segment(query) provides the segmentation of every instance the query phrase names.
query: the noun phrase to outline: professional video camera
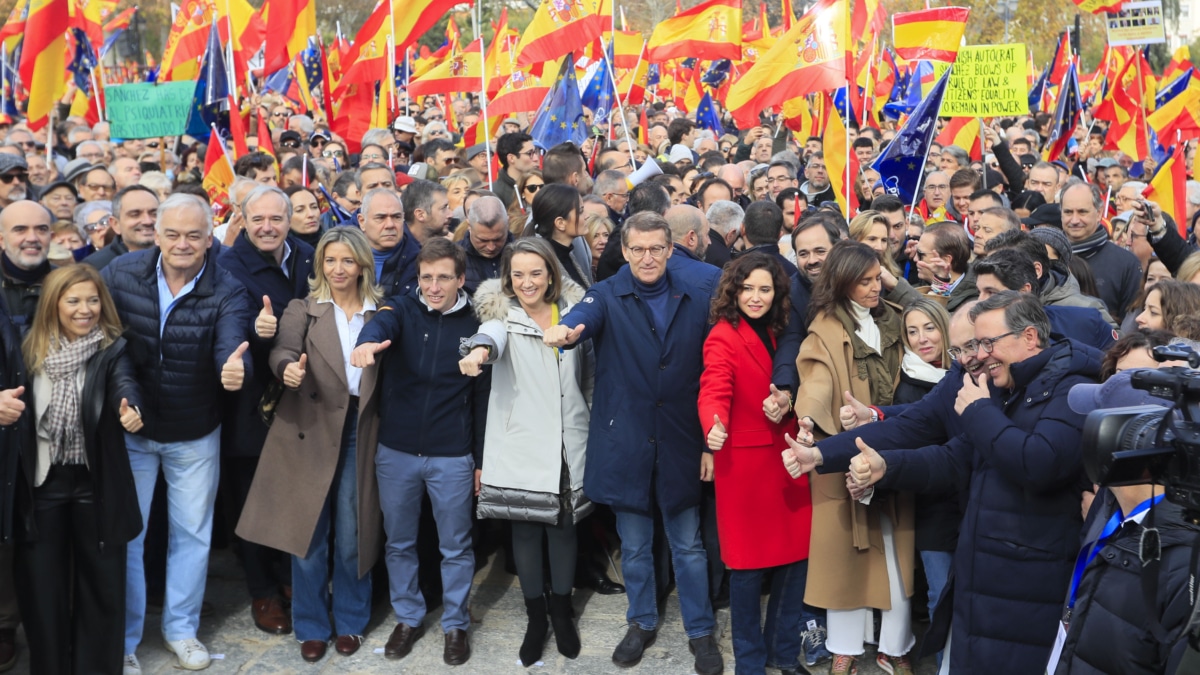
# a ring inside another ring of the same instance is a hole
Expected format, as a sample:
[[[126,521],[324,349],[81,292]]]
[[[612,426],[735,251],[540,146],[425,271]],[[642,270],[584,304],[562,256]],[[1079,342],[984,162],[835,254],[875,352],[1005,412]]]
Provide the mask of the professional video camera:
[[[1124,485],[1152,483],[1164,485],[1167,499],[1182,507],[1186,519],[1200,522],[1200,369],[1200,354],[1184,343],[1154,347],[1153,354],[1157,361],[1187,361],[1190,367],[1181,366],[1140,370],[1132,373],[1131,386],[1175,403],[1173,407],[1149,405],[1095,410],[1086,419],[1082,436],[1085,469],[1092,482],[1101,485]]]

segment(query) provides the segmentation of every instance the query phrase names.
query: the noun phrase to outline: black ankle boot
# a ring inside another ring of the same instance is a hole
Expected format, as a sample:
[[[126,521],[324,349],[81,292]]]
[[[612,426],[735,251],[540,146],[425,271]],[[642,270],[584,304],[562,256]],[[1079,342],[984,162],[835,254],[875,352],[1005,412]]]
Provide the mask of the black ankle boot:
[[[547,604],[545,596],[539,596],[535,598],[525,598],[528,620],[526,632],[519,651],[520,660],[525,667],[530,667],[541,659],[550,624],[547,619]]]
[[[580,652],[581,646],[579,633],[573,620],[574,616],[571,601],[572,595],[561,595],[552,593],[549,597],[550,612],[557,648],[560,653],[570,659],[575,659]]]

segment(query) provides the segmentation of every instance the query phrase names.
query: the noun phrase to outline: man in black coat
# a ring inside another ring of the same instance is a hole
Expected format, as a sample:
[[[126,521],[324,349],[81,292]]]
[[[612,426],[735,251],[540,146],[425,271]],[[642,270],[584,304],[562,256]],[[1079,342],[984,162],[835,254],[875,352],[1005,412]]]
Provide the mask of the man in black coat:
[[[112,200],[112,227],[117,236],[108,245],[85,258],[83,262],[101,270],[119,256],[132,251],[144,250],[154,246],[155,221],[159,202],[157,194],[152,190],[140,185],[133,185],[118,191]]]
[[[1080,181],[1069,184],[1060,195],[1063,231],[1071,241],[1073,254],[1087,261],[1095,277],[1099,296],[1119,325],[1125,313],[1134,303],[1140,294],[1143,275],[1141,266],[1136,256],[1111,241],[1106,230],[1100,227],[1100,213],[1103,206],[1103,199],[1095,187]]]
[[[223,249],[217,262],[248,290],[252,310],[257,314],[248,352],[254,366],[254,376],[247,379],[241,390],[223,398],[221,483],[226,494],[232,497],[231,522],[237,523],[251,486],[268,430],[259,413],[259,404],[273,377],[268,361],[279,318],[290,301],[308,296],[308,279],[312,273],[314,250],[306,243],[289,235],[292,205],[286,194],[276,186],[262,185],[250,191],[241,204],[245,225],[232,246]],[[291,616],[284,603],[283,586],[290,586],[290,558],[280,552],[252,542],[239,540],[241,559],[251,600],[251,614],[258,629],[274,634],[285,634],[291,632]]]
[[[13,523],[14,485],[18,469],[20,435],[17,424],[26,407],[21,397],[26,383],[24,362],[20,349],[20,332],[4,310],[0,308],[0,375],[0,458],[0,485],[3,489],[0,493],[0,558],[4,559],[6,572],[0,583],[3,593],[0,615],[7,622],[0,625],[0,671],[8,670],[16,663],[15,632],[18,616],[12,576],[14,521]]]
[[[513,239],[509,226],[508,216],[502,201],[498,197],[487,195],[478,198],[472,203],[467,215],[467,236],[459,244],[466,253],[466,278],[464,289],[468,295],[473,296],[480,283],[486,280],[499,277],[504,250]]]
[[[417,275],[416,257],[420,250],[421,245],[405,223],[403,202],[393,187],[381,187],[365,191],[357,218],[359,225],[368,240],[374,257],[376,276],[384,296],[389,297],[406,294],[416,287]]]
[[[752,203],[747,207],[742,225],[742,235],[747,243],[747,248],[735,255],[737,257],[754,253],[762,253],[777,260],[789,276],[795,275],[799,271],[795,265],[779,252],[779,244],[783,223],[783,212],[775,203],[767,201],[758,201]]]
[[[176,194],[161,203],[156,222],[156,247],[122,256],[102,270],[129,341],[128,350],[145,397],[142,409],[144,428],[137,434],[125,435],[143,520],[147,515],[160,467],[167,481],[170,545],[161,632],[166,645],[185,669],[203,669],[211,662],[206,647],[196,639],[205,586],[218,475],[221,421],[220,390],[237,391],[253,373],[247,338],[255,319],[246,289],[212,258],[212,214],[206,202],[192,195]],[[146,605],[144,532],[128,544],[125,636],[126,669],[137,668],[136,649],[142,639]]]

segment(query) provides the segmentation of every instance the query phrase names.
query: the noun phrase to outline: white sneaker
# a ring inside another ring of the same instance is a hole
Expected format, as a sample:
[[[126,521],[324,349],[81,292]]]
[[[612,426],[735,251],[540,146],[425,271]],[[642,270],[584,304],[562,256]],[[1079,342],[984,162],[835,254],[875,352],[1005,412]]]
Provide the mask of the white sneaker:
[[[123,667],[123,675],[142,675],[140,664],[135,654],[128,654],[124,656]]]
[[[186,670],[202,670],[210,666],[211,660],[209,653],[204,645],[194,638],[180,640],[164,640],[165,647],[177,656],[180,667]]]

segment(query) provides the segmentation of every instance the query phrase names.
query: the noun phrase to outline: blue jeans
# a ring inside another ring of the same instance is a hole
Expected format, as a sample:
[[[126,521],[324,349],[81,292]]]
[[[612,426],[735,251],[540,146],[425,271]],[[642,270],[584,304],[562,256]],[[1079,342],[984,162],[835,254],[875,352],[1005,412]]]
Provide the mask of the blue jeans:
[[[714,619],[708,592],[707,557],[701,542],[699,508],[693,507],[673,515],[663,514],[664,529],[671,551],[684,627],[690,640],[714,633]],[[654,521],[652,514],[614,508],[618,533],[621,539],[622,555],[622,568],[629,605],[626,621],[648,631],[655,631],[658,625],[658,609],[654,575],[653,547]]]
[[[771,568],[746,570],[730,570],[730,594],[731,628],[735,662],[735,673],[739,675],[754,675],[763,673],[767,665],[780,668],[795,668],[799,662],[802,603],[806,587],[807,559]],[[763,575],[773,572],[767,608],[765,628],[761,620],[761,592]]]
[[[931,620],[936,606],[945,588],[953,561],[953,553],[940,551],[920,551],[920,555],[925,572],[928,588],[928,608]],[[940,668],[943,654],[940,650],[937,654],[937,663]]]
[[[146,600],[146,583],[143,559],[143,546],[150,506],[160,465],[167,483],[168,538],[166,583],[162,616],[162,634],[167,641],[196,638],[206,582],[214,507],[219,471],[220,427],[205,436],[194,440],[170,443],[155,442],[136,435],[126,434],[125,438],[143,523],[143,530],[128,546],[125,633],[125,654],[134,654],[143,636]]]
[[[292,575],[293,593],[292,604],[293,624],[297,641],[328,639],[336,628],[336,635],[364,635],[370,618],[371,602],[371,575],[358,576],[358,548],[356,444],[357,407],[352,405],[346,416],[338,465],[306,557],[292,557]],[[333,596],[331,604],[329,586],[330,578],[329,549],[331,524],[333,531]],[[333,627],[328,619],[332,608]]]
[[[417,535],[423,494],[428,490],[439,539],[444,610],[441,623],[444,633],[454,629],[467,630],[469,626],[468,599],[474,573],[474,558],[471,535],[472,500],[474,489],[474,458],[469,455],[458,457],[423,457],[395,450],[380,444],[376,458],[376,469],[386,537],[385,558],[390,578],[390,597],[397,620],[411,627],[418,627],[424,619],[426,606],[418,585]]]

